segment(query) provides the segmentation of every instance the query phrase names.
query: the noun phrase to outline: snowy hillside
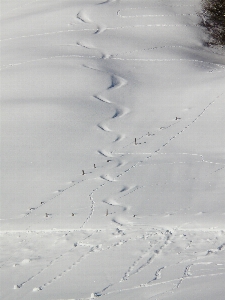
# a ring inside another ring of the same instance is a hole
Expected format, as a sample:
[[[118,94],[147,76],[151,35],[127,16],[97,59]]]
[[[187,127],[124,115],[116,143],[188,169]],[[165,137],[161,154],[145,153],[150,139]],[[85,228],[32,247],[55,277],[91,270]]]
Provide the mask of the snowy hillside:
[[[224,299],[225,263],[225,138],[224,134],[225,122],[225,54],[204,46],[204,33],[199,23],[200,0],[194,0],[61,0],[1,0],[1,175],[1,299],[13,300],[17,299],[30,300],[82,299],[121,300],[167,299],[174,300]]]

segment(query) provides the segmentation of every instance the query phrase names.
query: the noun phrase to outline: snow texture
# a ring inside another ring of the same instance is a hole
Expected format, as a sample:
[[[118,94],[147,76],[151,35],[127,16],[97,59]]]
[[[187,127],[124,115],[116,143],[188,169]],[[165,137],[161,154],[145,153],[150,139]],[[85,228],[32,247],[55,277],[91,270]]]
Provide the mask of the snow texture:
[[[81,0],[1,0],[1,127],[2,151],[1,226],[1,299],[8,300],[82,300],[98,299],[105,300],[186,299],[199,300],[224,299],[225,261],[225,201],[225,143],[224,132],[225,90],[224,86],[225,66],[224,53],[204,46],[204,33],[199,25],[200,0]]]

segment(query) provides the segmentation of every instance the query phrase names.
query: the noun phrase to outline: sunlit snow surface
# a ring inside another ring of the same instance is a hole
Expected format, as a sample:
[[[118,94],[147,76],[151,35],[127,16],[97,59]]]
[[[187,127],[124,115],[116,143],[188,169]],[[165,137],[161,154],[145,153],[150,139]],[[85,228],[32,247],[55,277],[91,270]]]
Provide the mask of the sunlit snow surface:
[[[1,217],[1,299],[46,300],[90,299],[123,300],[166,299],[175,300],[224,299],[225,265],[225,117],[225,60],[223,52],[203,46],[205,37],[197,15],[200,10],[200,1],[158,0],[67,0],[1,0],[1,149],[2,160]]]

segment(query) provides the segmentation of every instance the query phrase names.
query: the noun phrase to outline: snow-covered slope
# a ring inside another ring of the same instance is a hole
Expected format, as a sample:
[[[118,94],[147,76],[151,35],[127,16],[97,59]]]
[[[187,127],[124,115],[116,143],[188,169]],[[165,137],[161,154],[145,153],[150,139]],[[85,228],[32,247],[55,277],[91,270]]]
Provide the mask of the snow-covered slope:
[[[110,0],[103,2],[99,0],[51,0],[47,1],[1,0],[2,33],[1,38],[2,159],[1,226],[1,299],[8,299],[130,299],[224,299],[225,204],[224,200],[225,184],[224,92],[225,59],[223,54],[203,46],[204,37],[197,14],[200,9],[200,1],[158,0]]]

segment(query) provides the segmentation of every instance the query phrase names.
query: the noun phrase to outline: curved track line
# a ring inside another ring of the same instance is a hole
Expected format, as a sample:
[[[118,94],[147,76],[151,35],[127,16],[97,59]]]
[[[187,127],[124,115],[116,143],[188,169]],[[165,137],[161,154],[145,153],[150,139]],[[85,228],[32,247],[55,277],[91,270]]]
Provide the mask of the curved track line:
[[[72,32],[77,32],[90,31],[90,32],[94,30],[92,29],[70,29],[68,30],[64,30],[52,32],[40,33],[31,35],[27,35],[15,37],[8,38],[0,40],[0,42],[3,42],[13,40],[26,38],[30,38],[34,37],[50,35],[65,33]]]
[[[77,15],[77,20],[78,18],[81,22],[90,24],[93,23],[91,24],[95,23],[90,19],[89,18],[84,12],[82,9]],[[99,24],[96,24],[97,29],[94,32],[94,34],[99,34],[105,31],[106,30],[106,26],[103,24],[97,23]]]
[[[108,99],[107,98],[107,97],[101,95],[102,91],[100,94],[94,94],[93,97],[98,100],[105,103],[113,106],[115,110],[115,112],[111,118],[103,121],[97,124],[97,127],[106,132],[111,132],[116,133],[110,129],[107,125],[106,123],[110,120],[123,117],[130,112],[130,109],[126,107],[116,104]],[[90,69],[102,72],[110,76],[111,82],[111,84],[103,91],[110,91],[113,89],[117,89],[121,88],[127,84],[127,80],[115,74],[110,74],[109,72],[97,69],[90,67],[91,68]],[[121,140],[121,139],[125,137],[121,134],[119,132],[116,139],[115,140],[116,142]],[[89,68],[86,64],[85,66],[87,68]]]
[[[179,13],[169,14],[167,15],[168,14],[163,14],[155,15],[157,14],[151,15],[153,14],[148,15],[142,14],[144,15],[137,15],[127,16],[121,15],[121,10],[118,10],[117,12],[117,16],[121,17],[122,18],[130,18],[147,17],[166,17],[183,16],[187,16],[198,15],[195,13]]]
[[[100,57],[93,55],[86,55],[88,56],[82,55],[73,54],[69,55],[58,55],[50,57],[45,57],[37,59],[22,62],[9,64],[7,65],[3,65],[0,71],[2,71],[9,68],[20,66],[26,64],[42,61],[50,60],[55,59],[67,58],[88,59],[94,59],[96,60],[107,59],[125,61],[136,61],[153,63],[158,62],[158,63],[165,62],[171,63],[174,62],[189,62],[198,63],[208,68],[211,66],[215,66],[215,69],[211,69],[207,72],[220,72],[225,70],[225,66],[222,64],[215,63],[193,59],[177,59],[167,58],[163,59],[159,58],[160,59],[133,58],[125,58],[111,55],[107,57]],[[101,100],[102,96],[93,95],[93,97],[98,98],[102,101],[104,102],[108,102],[110,101]],[[89,66],[85,65],[83,65],[87,68]],[[95,69],[93,68],[89,67],[91,69]]]

